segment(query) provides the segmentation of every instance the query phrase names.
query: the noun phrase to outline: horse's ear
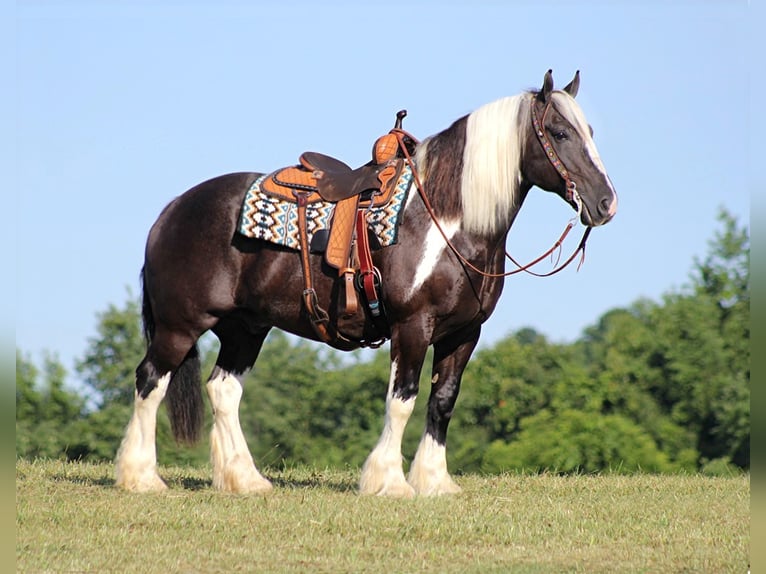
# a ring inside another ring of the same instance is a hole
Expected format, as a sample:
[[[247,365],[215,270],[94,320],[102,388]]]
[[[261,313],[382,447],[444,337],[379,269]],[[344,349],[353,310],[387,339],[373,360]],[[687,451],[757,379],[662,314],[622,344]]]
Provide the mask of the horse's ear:
[[[538,98],[543,102],[547,102],[550,95],[553,90],[553,82],[552,71],[553,70],[549,69],[544,76],[544,80],[542,88],[538,94]]]
[[[579,70],[577,70],[573,79],[563,90],[564,92],[568,93],[571,97],[575,98],[578,92],[579,88],[580,78],[580,74]]]

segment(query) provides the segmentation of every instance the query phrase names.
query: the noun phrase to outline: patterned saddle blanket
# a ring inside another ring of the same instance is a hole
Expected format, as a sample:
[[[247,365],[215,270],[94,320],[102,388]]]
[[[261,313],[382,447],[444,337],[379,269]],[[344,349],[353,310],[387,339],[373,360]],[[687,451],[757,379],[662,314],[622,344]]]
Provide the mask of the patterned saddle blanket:
[[[238,228],[238,232],[247,237],[264,240],[300,251],[298,221],[298,205],[293,201],[287,201],[264,191],[264,185],[270,173],[257,178],[246,193],[241,212]],[[399,214],[408,196],[412,182],[412,172],[410,166],[405,164],[397,180],[390,201],[383,205],[370,207],[366,214],[368,228],[375,234],[381,247],[392,245],[397,242]],[[307,230],[310,244],[314,235],[321,230],[329,230],[337,203],[325,201],[313,201],[307,205]]]

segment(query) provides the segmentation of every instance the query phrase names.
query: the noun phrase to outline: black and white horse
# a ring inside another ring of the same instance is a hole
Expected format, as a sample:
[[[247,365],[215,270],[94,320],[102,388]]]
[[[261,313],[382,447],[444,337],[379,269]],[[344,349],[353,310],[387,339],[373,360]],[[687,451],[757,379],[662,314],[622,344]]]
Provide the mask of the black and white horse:
[[[554,90],[550,70],[541,88],[489,103],[416,146],[414,163],[422,181],[423,194],[410,193],[402,211],[397,243],[374,252],[373,261],[383,280],[383,299],[389,328],[391,364],[383,432],[361,470],[361,493],[401,497],[454,493],[460,490],[447,471],[446,457],[447,432],[465,368],[478,341],[482,325],[492,313],[502,292],[506,236],[528,192],[534,186],[556,193],[578,211],[582,223],[590,228],[609,222],[617,211],[617,195],[596,150],[589,124],[575,100],[580,74],[562,90]],[[221,349],[206,388],[214,411],[211,444],[214,488],[234,492],[265,492],[273,486],[256,468],[240,426],[238,414],[244,376],[253,366],[272,326],[302,337],[317,339],[302,302],[301,257],[297,251],[237,235],[237,223],[246,192],[260,173],[236,173],[213,178],[180,195],[164,209],[148,235],[143,273],[143,318],[148,341],[147,353],[137,369],[134,411],[116,459],[116,484],[128,490],[149,491],[167,488],[157,471],[155,436],[158,406],[166,397],[173,430],[178,440],[192,442],[200,436],[203,409],[197,339],[209,329],[220,339]],[[429,345],[434,351],[426,424],[417,452],[405,477],[401,452],[402,435],[414,406],[421,371]],[[336,271],[327,269],[319,255],[310,256],[318,302],[328,310],[337,298]],[[347,336],[361,340],[369,326],[369,317],[362,309],[343,325]]]

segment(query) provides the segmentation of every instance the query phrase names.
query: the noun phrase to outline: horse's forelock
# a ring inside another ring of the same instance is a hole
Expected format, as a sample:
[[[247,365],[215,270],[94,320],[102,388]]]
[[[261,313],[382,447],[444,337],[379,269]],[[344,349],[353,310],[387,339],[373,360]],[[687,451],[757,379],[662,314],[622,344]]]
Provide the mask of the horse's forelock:
[[[582,110],[577,103],[575,99],[565,92],[561,91],[556,91],[551,95],[552,102],[556,109],[581,135],[586,141],[591,138],[589,124]]]
[[[585,144],[586,148],[591,159],[598,170],[604,174],[607,178],[606,169],[603,164],[593,138],[590,125],[582,110],[573,97],[566,93],[561,91],[557,91],[552,94],[552,101],[559,113],[577,130]]]

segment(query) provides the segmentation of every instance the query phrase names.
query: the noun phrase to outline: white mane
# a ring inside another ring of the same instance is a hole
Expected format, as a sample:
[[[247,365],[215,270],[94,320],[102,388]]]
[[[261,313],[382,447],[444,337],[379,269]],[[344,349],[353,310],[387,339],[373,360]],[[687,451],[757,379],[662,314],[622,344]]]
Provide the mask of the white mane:
[[[519,185],[521,180],[520,163],[528,131],[522,127],[529,121],[529,106],[523,104],[529,100],[529,94],[525,93],[494,101],[479,108],[467,117],[466,142],[463,155],[463,167],[461,183],[461,196],[463,212],[463,226],[466,231],[482,234],[492,234],[508,226],[510,219],[517,208]]]

